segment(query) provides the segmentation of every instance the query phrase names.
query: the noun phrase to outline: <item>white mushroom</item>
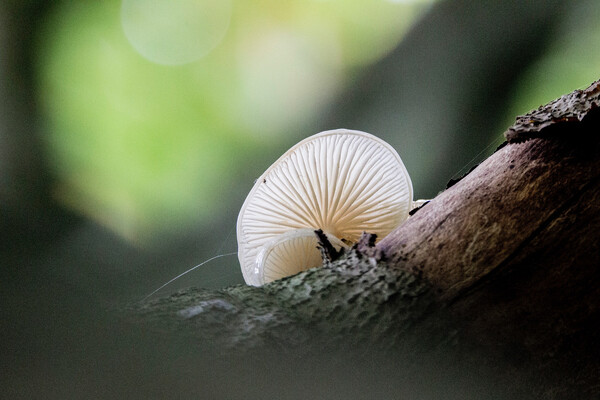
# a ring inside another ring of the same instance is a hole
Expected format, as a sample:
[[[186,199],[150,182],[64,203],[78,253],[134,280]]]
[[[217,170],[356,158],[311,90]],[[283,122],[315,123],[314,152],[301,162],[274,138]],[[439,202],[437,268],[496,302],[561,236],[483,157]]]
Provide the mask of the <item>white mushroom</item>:
[[[290,149],[265,171],[257,181],[242,206],[237,223],[238,255],[246,284],[259,286],[276,279],[295,274],[306,269],[321,265],[321,258],[314,230],[322,229],[336,249],[355,243],[364,231],[374,233],[381,239],[408,218],[409,211],[412,207],[412,186],[409,175],[398,154],[389,144],[370,134],[358,131],[340,129],[319,133],[302,141]]]

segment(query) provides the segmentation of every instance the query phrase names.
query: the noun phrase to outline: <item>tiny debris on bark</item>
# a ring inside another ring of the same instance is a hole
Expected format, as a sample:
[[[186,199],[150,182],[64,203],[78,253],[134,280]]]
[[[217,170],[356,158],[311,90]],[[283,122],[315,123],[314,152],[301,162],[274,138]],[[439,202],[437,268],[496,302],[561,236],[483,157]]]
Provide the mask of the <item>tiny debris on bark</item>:
[[[342,248],[338,251],[330,242],[326,235],[321,228],[314,231],[317,237],[318,241],[318,249],[320,250],[322,259],[325,266],[335,261],[341,257],[344,253],[344,248]]]
[[[374,261],[374,262],[385,261],[385,254],[382,249],[378,248],[375,244],[378,235],[370,233],[364,232],[358,242],[354,245],[352,249],[356,251],[358,257],[365,256]]]

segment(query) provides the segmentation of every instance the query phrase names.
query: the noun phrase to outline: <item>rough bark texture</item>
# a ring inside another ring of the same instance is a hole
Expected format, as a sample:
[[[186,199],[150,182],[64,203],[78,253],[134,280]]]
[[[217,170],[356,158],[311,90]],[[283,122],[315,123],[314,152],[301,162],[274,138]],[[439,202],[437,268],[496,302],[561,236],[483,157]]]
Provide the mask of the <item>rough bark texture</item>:
[[[205,340],[218,340],[225,347],[249,348],[267,343],[272,346],[302,345],[319,339],[336,341],[340,334],[352,337],[350,345],[367,340],[374,343],[381,340],[387,341],[409,329],[432,303],[427,286],[411,274],[393,269],[382,263],[353,251],[349,256],[332,265],[310,271],[257,288],[248,286],[236,286],[217,291],[190,289],[144,305],[144,309],[157,319],[163,321],[172,320],[174,328],[183,323],[190,328],[189,333]]]
[[[600,395],[600,269],[600,114],[599,110],[600,82],[596,82],[589,89],[572,93],[522,117],[506,133],[507,143],[470,173],[419,210],[413,217],[373,247],[367,235],[347,256],[321,267],[259,288],[238,286],[215,291],[193,289],[135,306],[136,317],[177,334],[184,332],[213,342],[216,347],[251,348],[277,347],[312,348],[323,345],[350,348],[360,343],[371,349],[380,349],[405,360],[419,358],[422,364],[428,362],[420,355],[436,353],[450,363],[475,364],[510,382],[515,393],[544,398],[580,398]]]

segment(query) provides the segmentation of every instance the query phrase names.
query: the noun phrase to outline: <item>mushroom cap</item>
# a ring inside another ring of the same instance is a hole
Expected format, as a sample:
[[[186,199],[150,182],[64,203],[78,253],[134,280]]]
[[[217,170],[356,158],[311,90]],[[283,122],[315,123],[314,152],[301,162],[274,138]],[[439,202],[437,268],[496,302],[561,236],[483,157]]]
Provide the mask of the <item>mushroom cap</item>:
[[[366,132],[343,129],[338,129],[319,133],[303,140],[286,152],[261,175],[247,197],[240,211],[237,222],[238,255],[246,283],[258,286],[276,278],[274,274],[264,271],[266,256],[278,254],[284,246],[299,253],[279,258],[279,271],[287,271],[287,276],[301,271],[302,265],[283,264],[289,260],[297,260],[302,257],[300,249],[306,249],[307,239],[292,246],[290,240],[295,236],[280,236],[295,230],[308,229],[312,230],[321,229],[330,237],[334,237],[346,243],[356,242],[363,232],[375,233],[381,239],[407,219],[412,203],[412,185],[408,173],[397,152],[386,142]],[[274,253],[272,246],[279,246]]]
[[[261,247],[255,261],[255,267],[259,272],[257,277],[259,281],[265,283],[286,277],[292,274],[307,270],[307,269],[319,266],[323,263],[320,251],[316,251],[318,248],[318,239],[313,229],[306,228],[293,230],[278,236],[268,243]],[[330,243],[338,250],[348,247],[341,240],[329,234],[325,233]]]

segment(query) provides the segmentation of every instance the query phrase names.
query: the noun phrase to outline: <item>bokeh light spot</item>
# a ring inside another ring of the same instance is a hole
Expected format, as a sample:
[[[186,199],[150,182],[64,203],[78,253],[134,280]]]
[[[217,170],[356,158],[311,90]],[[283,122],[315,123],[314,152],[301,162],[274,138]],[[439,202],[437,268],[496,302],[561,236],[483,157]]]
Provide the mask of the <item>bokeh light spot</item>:
[[[225,0],[123,0],[121,11],[121,21],[124,32],[128,40],[140,55],[153,62],[165,65],[179,65],[189,63],[197,60],[208,53],[220,43],[227,31],[231,16],[231,1]]]
[[[366,19],[364,8],[339,0],[327,2],[236,2],[233,9],[231,0],[113,0],[102,2],[88,0],[80,2],[62,2],[40,36],[38,59],[41,103],[48,128],[45,140],[55,182],[53,195],[61,204],[113,230],[134,244],[155,247],[165,236],[185,234],[192,229],[206,229],[224,215],[235,214],[253,180],[265,169],[265,160],[273,158],[312,129],[329,110],[328,106],[366,63],[373,62],[401,40],[403,30],[417,14],[413,8],[374,2]],[[191,61],[212,49],[199,63]],[[163,66],[187,63],[176,68]]]

